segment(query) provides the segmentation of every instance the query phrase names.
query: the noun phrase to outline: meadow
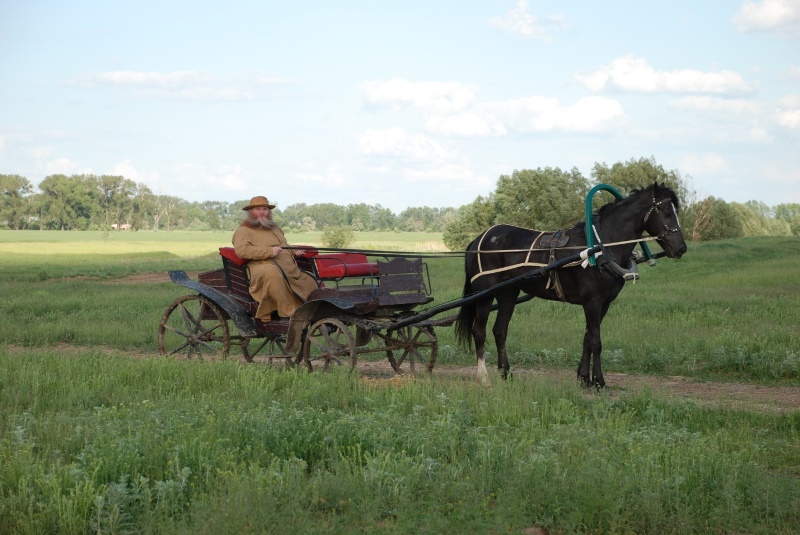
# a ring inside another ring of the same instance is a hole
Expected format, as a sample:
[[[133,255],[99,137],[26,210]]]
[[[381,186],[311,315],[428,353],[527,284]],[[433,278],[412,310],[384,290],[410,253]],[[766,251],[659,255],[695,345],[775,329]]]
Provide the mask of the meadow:
[[[229,233],[80,233],[0,231],[0,509],[0,533],[796,533],[800,522],[800,410],[779,412],[715,407],[645,389],[588,391],[556,372],[576,369],[581,347],[583,316],[579,307],[535,300],[517,308],[508,338],[511,368],[544,370],[481,388],[473,379],[442,375],[368,381],[343,370],[308,374],[237,361],[199,362],[158,357],[155,332],[164,309],[186,290],[162,279],[143,277],[178,268],[194,273],[219,267],[218,247],[229,244]],[[800,284],[797,279],[800,239],[760,238],[691,244],[683,260],[660,260],[655,268],[640,267],[641,280],[626,287],[604,321],[604,371],[800,389]],[[442,248],[436,234],[358,233],[355,247],[426,251]],[[431,258],[429,262],[435,305],[459,297],[464,270],[458,258]],[[439,366],[473,365],[474,357],[456,346],[451,329],[439,329]],[[293,243],[319,244],[319,234],[288,236]]]

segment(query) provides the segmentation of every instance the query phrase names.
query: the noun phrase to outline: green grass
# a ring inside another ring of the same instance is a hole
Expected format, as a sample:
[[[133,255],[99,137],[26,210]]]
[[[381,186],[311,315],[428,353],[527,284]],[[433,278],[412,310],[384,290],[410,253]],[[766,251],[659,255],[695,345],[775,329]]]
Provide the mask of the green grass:
[[[275,533],[519,533],[527,527],[542,527],[553,533],[721,533],[793,533],[800,518],[799,417],[703,409],[687,402],[667,402],[644,392],[620,400],[586,392],[575,385],[540,377],[519,378],[487,389],[459,381],[427,378],[388,387],[339,372],[319,374],[284,372],[262,366],[241,366],[231,362],[202,363],[157,359],[133,360],[126,356],[91,352],[71,359],[45,349],[18,356],[0,350],[0,533]]]
[[[176,269],[199,271],[219,268],[216,248],[227,244],[227,233],[161,233],[151,242],[130,232],[131,249],[104,250],[102,233],[0,232],[0,314],[0,533],[520,533],[537,527],[552,533],[797,533],[800,517],[800,411],[779,414],[712,408],[643,391],[594,393],[551,375],[518,374],[489,388],[439,375],[403,382],[364,381],[342,372],[302,374],[235,362],[189,362],[156,357],[156,331],[163,310],[186,289],[170,283],[143,283],[127,277]],[[654,270],[641,266],[642,280],[625,288],[604,321],[604,370],[797,386],[800,373],[797,326],[800,321],[800,287],[796,277],[800,239],[762,238],[693,244],[683,260],[660,260]],[[511,366],[576,369],[584,326],[580,307],[534,300],[517,308],[509,336]],[[459,259],[428,259],[436,304],[460,297],[464,270]],[[439,328],[440,364],[474,364],[474,358],[455,346],[452,329]],[[435,241],[410,235],[405,242],[370,247],[412,249],[408,244]],[[69,253],[42,254],[50,242]]]
[[[0,230],[0,253],[4,256],[22,253],[36,256],[71,255],[105,255],[147,253],[168,253],[185,258],[216,254],[219,247],[231,245],[231,231],[194,232],[190,231],[130,232],[87,231],[83,232],[41,231],[20,231]],[[431,232],[354,232],[355,239],[350,248],[415,251],[446,251],[441,238],[441,233]],[[290,244],[298,244],[322,246],[322,231],[296,233],[287,232],[286,237]]]

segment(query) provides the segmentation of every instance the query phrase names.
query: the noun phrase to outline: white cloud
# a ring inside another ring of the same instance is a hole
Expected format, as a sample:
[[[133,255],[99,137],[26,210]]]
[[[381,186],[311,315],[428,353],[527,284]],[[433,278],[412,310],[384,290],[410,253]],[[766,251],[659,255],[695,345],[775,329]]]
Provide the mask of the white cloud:
[[[800,108],[800,95],[786,95],[779,100],[780,106],[784,108]]]
[[[797,35],[800,28],[800,0],[763,0],[759,2],[745,1],[739,11],[733,16],[732,21],[737,30],[741,32],[764,31],[774,31],[785,32]]]
[[[670,101],[668,105],[672,108],[677,109],[691,111],[707,111],[737,114],[746,113],[754,113],[758,111],[758,105],[752,102],[742,99],[729,99],[707,96],[689,96]]]
[[[368,155],[419,161],[442,161],[448,158],[448,153],[439,143],[428,137],[421,135],[412,135],[399,128],[389,128],[387,129],[368,129],[358,140],[359,148],[363,154]]]
[[[119,162],[113,166],[110,174],[116,176],[122,176],[135,182],[139,183],[143,183],[151,187],[158,184],[160,173],[153,171],[142,171],[136,168],[130,160],[126,159]]]
[[[470,137],[497,137],[507,135],[510,131],[527,132],[553,131],[594,132],[608,129],[618,124],[625,115],[619,102],[608,98],[593,96],[583,98],[570,105],[561,105],[557,99],[535,96],[512,100],[488,103],[481,103],[476,100],[477,92],[474,88],[457,83],[425,82],[410,82],[400,78],[394,78],[387,81],[370,81],[361,86],[362,94],[366,102],[372,105],[382,105],[398,110],[409,106],[427,115],[424,119],[427,131],[440,135]],[[405,154],[418,154],[422,152],[438,152],[441,147],[426,138],[411,138],[403,131],[398,129],[373,130],[362,142],[362,152],[373,154],[386,152],[385,145],[389,144],[397,150],[402,146]]]
[[[298,173],[297,176],[301,182],[307,182],[325,185],[326,186],[341,186],[345,184],[347,180],[336,165],[334,165],[322,171],[310,173]]]
[[[420,109],[443,113],[448,113],[462,109],[474,101],[476,97],[476,90],[469,86],[453,82],[411,82],[397,77],[387,81],[370,81],[362,84],[360,88],[365,101],[372,105],[387,106],[396,110],[409,106]]]
[[[199,190],[235,192],[244,192],[248,185],[244,177],[244,169],[238,165],[221,165],[208,169],[200,165],[185,163],[177,166],[175,170],[178,185],[180,190],[191,187],[192,189]],[[180,191],[175,195],[187,198],[185,191]],[[174,190],[174,184],[168,184]]]
[[[796,81],[800,81],[800,67],[794,66],[789,66],[786,70],[781,76],[781,80]]]
[[[124,71],[111,71],[113,72],[98,73],[86,77],[86,81],[101,85],[147,87],[172,88],[194,84],[201,84],[208,83],[211,77],[206,71],[178,71],[166,73],[154,72]]]
[[[478,111],[467,111],[456,114],[448,115],[435,115],[430,117],[427,121],[425,126],[428,131],[440,134],[454,136],[479,137],[489,137],[502,136],[507,134],[507,129],[499,120],[490,113],[482,113]]]
[[[59,158],[46,163],[45,167],[46,175],[59,174],[69,175],[78,174],[93,174],[93,172],[90,168],[83,166],[78,162],[65,158]]]
[[[42,160],[48,157],[53,151],[53,147],[49,146],[36,146],[30,148],[25,151],[28,156],[35,160]]]
[[[637,93],[702,93],[723,94],[749,92],[753,90],[738,73],[727,70],[705,72],[691,69],[682,69],[670,71],[658,71],[649,65],[646,60],[627,55],[614,60],[610,66],[603,66],[593,71],[575,74],[576,81],[593,91],[598,92],[608,88]]]
[[[603,97],[585,97],[568,106],[562,106],[557,99],[536,96],[490,104],[488,107],[503,123],[508,129],[523,132],[563,131],[580,132],[594,132],[609,129],[623,121],[626,116],[619,102]]]
[[[151,71],[112,71],[101,73],[97,73],[79,78],[75,83],[79,84],[134,89],[145,95],[163,99],[200,102],[223,101],[247,101],[254,100],[260,95],[264,95],[265,90],[274,86],[290,84],[292,80],[271,76],[258,72],[238,74],[222,79],[205,71],[175,71],[166,73]]]
[[[788,110],[779,110],[777,113],[777,121],[780,125],[790,129],[796,129],[800,128],[800,109],[790,109]]]
[[[526,39],[538,37],[547,40],[550,38],[550,28],[561,28],[565,26],[565,20],[562,15],[558,15],[547,17],[541,21],[531,13],[526,0],[517,0],[515,7],[510,10],[502,17],[492,17],[489,22],[492,26],[510,34],[518,36]]]
[[[700,175],[710,173],[715,173],[727,170],[728,166],[723,156],[715,153],[707,153],[699,155],[688,155],[683,158],[680,168],[684,172],[690,175]]]

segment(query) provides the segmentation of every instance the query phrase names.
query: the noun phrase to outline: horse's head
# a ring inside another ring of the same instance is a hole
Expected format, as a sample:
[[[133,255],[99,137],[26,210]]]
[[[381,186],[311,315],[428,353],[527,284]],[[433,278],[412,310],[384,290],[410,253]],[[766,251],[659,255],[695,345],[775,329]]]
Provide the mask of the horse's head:
[[[673,190],[657,182],[646,189],[652,192],[652,204],[644,219],[644,228],[651,236],[655,236],[657,241],[669,258],[680,258],[688,249],[680,225],[678,216],[679,204],[677,196]]]

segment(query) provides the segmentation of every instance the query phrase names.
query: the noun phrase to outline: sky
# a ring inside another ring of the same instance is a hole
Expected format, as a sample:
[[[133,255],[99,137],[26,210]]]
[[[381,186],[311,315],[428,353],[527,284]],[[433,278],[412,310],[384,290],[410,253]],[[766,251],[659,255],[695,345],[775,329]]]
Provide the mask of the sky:
[[[588,179],[594,166],[651,157],[667,170],[679,172],[701,199],[711,195],[729,202],[760,201],[770,206],[800,202],[800,0],[629,1],[587,2],[492,0],[118,1],[0,0],[0,174],[18,174],[36,185],[51,174],[120,175],[147,186],[155,193],[195,201],[237,201],[264,194],[280,208],[299,203],[371,204],[399,213],[407,207],[459,207],[494,191],[498,177],[524,169],[577,169]]]

